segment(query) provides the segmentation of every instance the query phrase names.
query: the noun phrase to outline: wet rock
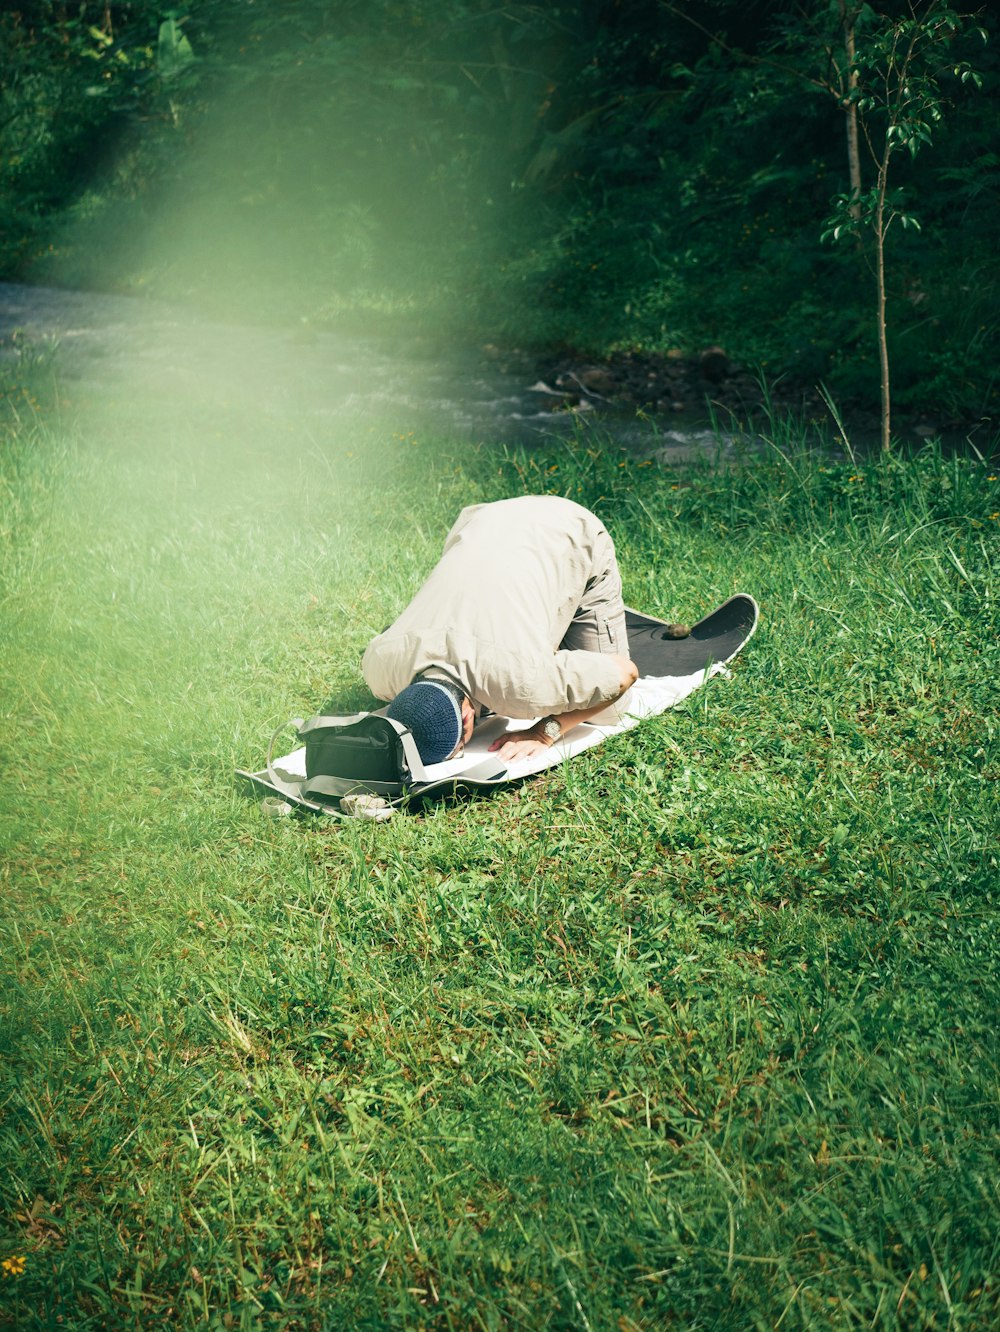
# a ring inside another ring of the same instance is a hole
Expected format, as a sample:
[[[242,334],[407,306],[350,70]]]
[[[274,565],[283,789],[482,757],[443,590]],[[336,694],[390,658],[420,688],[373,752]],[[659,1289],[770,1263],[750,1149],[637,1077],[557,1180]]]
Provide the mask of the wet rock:
[[[714,384],[719,384],[728,377],[730,370],[730,364],[729,359],[724,349],[718,346],[711,346],[702,350],[699,355],[699,366],[701,373],[705,379]]]
[[[615,393],[616,383],[615,378],[609,370],[599,367],[590,367],[582,371],[579,377],[580,384],[585,390],[605,396]]]

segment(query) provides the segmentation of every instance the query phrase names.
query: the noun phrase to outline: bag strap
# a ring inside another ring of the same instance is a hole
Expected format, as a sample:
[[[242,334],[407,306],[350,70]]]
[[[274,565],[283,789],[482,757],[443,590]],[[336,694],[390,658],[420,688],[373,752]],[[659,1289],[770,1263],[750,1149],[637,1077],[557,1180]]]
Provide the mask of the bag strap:
[[[290,782],[283,778],[279,778],[273,767],[273,751],[277,737],[287,730],[293,728],[298,732],[303,723],[300,719],[291,719],[274,729],[269,741],[266,759],[266,770],[269,782],[284,793],[294,795],[297,799],[302,785],[302,781]]]
[[[338,728],[354,724],[370,716],[377,715],[367,712],[360,712],[355,714],[343,715],[337,715],[315,714],[304,721],[300,720],[292,720],[286,724],[295,727],[300,739],[304,739],[314,731],[322,729]]]
[[[391,800],[405,800],[406,792],[400,782],[384,782],[371,779],[360,780],[324,775],[318,775],[310,779],[304,780],[299,787],[303,798],[320,797],[338,799],[347,795],[369,794],[378,795]]]

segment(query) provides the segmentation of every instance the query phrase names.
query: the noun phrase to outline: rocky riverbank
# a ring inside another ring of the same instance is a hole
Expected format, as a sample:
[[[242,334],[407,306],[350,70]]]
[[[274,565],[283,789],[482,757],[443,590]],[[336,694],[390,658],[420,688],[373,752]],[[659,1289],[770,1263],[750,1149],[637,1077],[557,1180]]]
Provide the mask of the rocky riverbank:
[[[829,433],[836,430],[831,409],[818,386],[787,374],[768,379],[758,371],[737,362],[720,346],[710,346],[692,355],[677,350],[660,353],[620,352],[605,358],[592,358],[569,349],[533,354],[486,345],[483,355],[509,376],[532,381],[529,391],[535,394],[539,412],[645,414],[667,430],[675,420],[688,429],[693,423],[714,424],[722,428],[751,428],[773,411]],[[942,436],[956,442],[972,437],[984,443],[995,433],[989,421],[954,419],[944,414],[913,413],[897,410],[894,415],[894,432],[901,441],[915,445],[928,438]],[[837,415],[860,448],[877,437],[881,420],[876,405],[849,399],[836,402]]]
[[[530,389],[550,411],[590,410],[602,406],[645,412],[663,417],[699,412],[706,415],[743,418],[762,409],[769,402],[778,409],[797,412],[808,418],[828,412],[817,388],[782,379],[769,386],[758,374],[732,360],[721,346],[711,346],[692,356],[678,350],[661,353],[622,352],[597,360],[567,350],[530,355],[487,345],[483,353],[507,374],[539,374]]]
[[[836,432],[831,413],[816,386],[780,376],[769,383],[715,345],[691,355],[677,350],[662,354],[618,353],[600,360],[566,349],[538,352],[488,344],[463,347],[411,338],[386,339],[327,328],[248,327],[209,320],[192,311],[125,296],[0,284],[0,363],[49,359],[66,380],[105,386],[175,392],[197,401],[250,400],[263,411],[301,410],[332,422],[356,423],[360,417],[408,430],[429,427],[480,439],[533,441],[539,434],[570,433],[587,420],[620,445],[676,456],[683,452],[717,451],[758,428],[771,410],[789,415],[828,439]],[[893,431],[906,444],[942,433],[960,447],[974,425],[899,415]],[[837,404],[854,446],[863,449],[878,438],[878,414],[860,403]],[[976,446],[987,450],[992,433],[989,426],[974,429]]]

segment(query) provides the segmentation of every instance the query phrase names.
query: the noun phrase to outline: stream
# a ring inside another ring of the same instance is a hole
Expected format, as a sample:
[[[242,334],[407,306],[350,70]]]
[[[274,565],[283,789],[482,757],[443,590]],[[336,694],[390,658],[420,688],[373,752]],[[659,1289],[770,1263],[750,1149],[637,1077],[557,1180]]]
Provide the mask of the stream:
[[[411,347],[325,329],[294,329],[239,325],[201,317],[180,306],[129,296],[0,283],[0,363],[53,360],[61,382],[109,392],[176,392],[210,402],[249,398],[263,413],[303,412],[331,425],[368,420],[402,430],[427,429],[476,441],[539,442],[596,426],[601,437],[665,461],[702,454],[733,451],[733,437],[712,427],[704,410],[672,404],[669,412],[645,414],[594,391],[568,395],[555,383],[539,378],[538,363],[525,354],[478,346],[446,350]]]

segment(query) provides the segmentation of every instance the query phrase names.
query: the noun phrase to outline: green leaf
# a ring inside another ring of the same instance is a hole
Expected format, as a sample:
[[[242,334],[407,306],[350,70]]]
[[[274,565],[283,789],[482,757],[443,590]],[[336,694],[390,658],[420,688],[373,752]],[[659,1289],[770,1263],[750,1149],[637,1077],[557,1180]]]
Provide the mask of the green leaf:
[[[163,78],[171,78],[195,60],[194,52],[188,39],[182,31],[178,20],[169,17],[160,25],[157,52],[157,67]]]

